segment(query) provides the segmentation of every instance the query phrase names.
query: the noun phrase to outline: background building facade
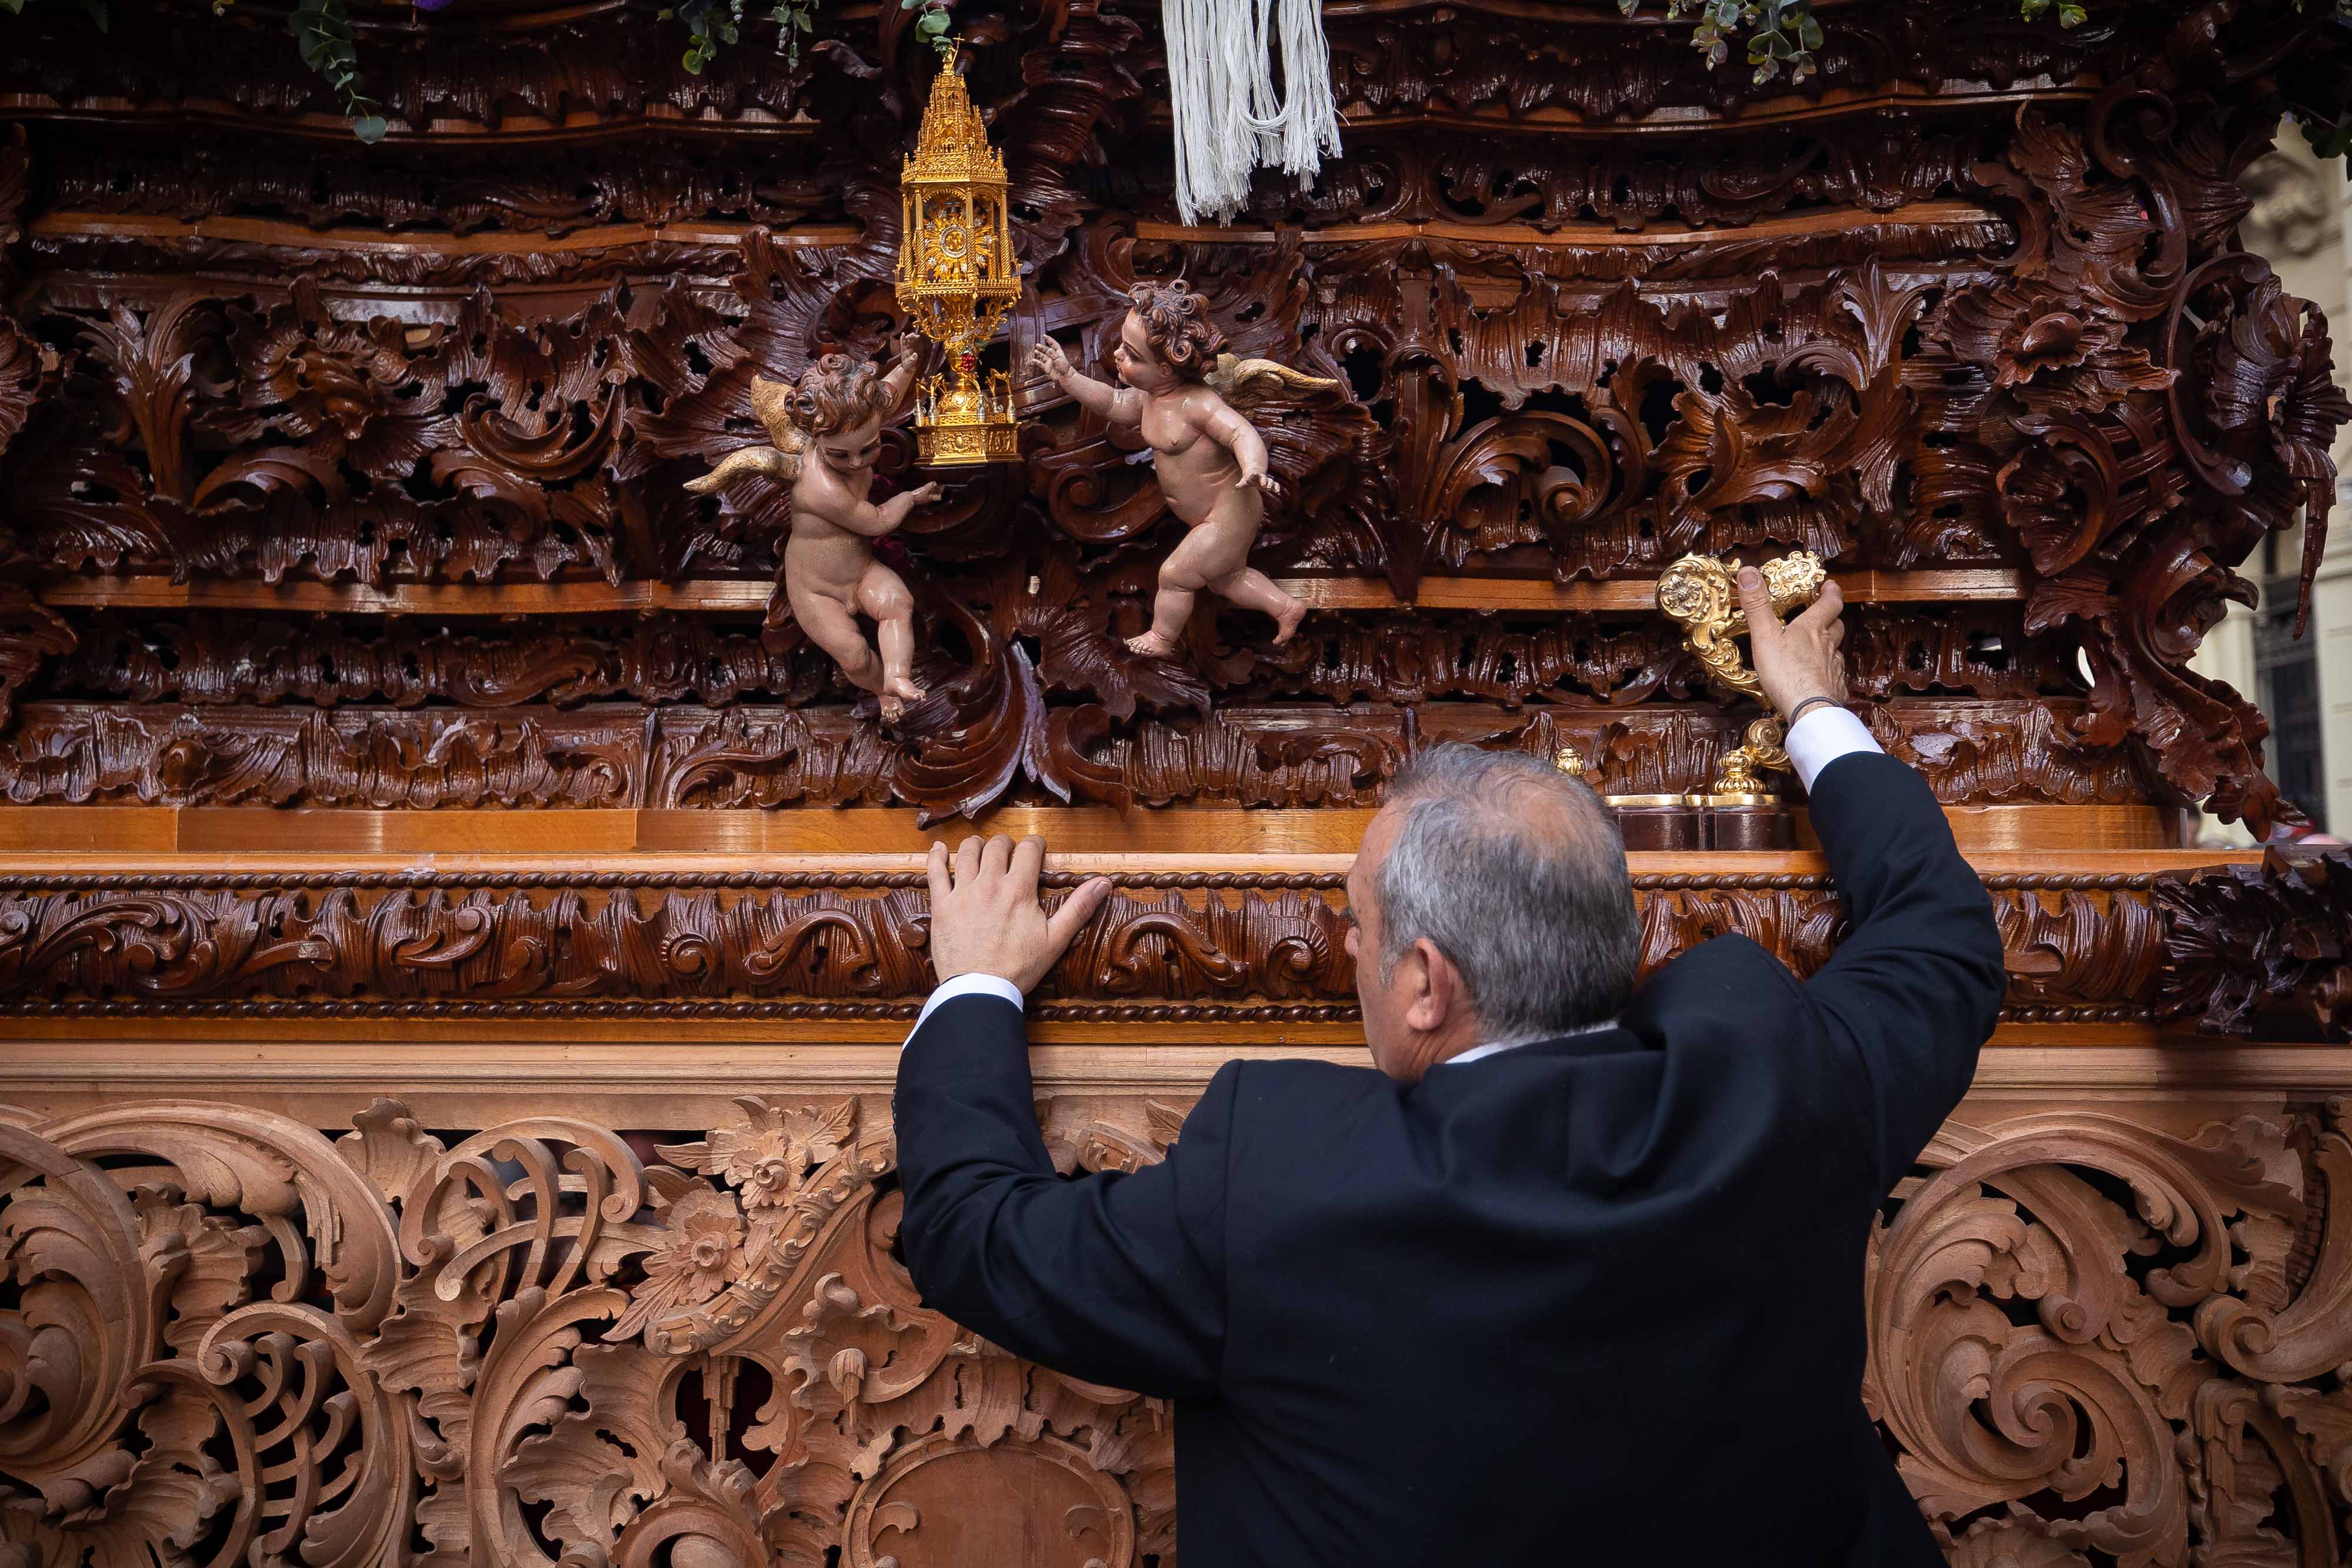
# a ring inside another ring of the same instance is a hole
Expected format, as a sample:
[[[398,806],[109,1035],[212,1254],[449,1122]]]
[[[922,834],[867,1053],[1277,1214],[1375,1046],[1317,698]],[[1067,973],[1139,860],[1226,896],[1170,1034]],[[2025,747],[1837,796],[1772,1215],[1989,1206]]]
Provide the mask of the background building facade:
[[[2271,776],[2323,831],[2352,838],[2352,528],[2335,528],[2316,567],[2305,634],[2295,637],[2303,546],[2302,531],[2271,536],[2242,570],[2260,596],[2257,606],[2231,605],[2226,622],[2211,632],[2194,666],[2233,685],[2258,705],[2272,723],[2267,756]],[[2242,177],[2254,205],[2242,226],[2242,240],[2275,268],[2290,292],[2310,299],[2326,314],[2336,342],[2337,383],[2352,388],[2352,309],[2347,309],[2347,231],[2352,231],[2352,193],[2343,159],[2320,159],[2291,128]],[[2335,453],[2339,508],[2352,498],[2352,427],[2338,433]],[[2210,841],[2252,842],[2244,826],[2207,818],[2203,835]]]

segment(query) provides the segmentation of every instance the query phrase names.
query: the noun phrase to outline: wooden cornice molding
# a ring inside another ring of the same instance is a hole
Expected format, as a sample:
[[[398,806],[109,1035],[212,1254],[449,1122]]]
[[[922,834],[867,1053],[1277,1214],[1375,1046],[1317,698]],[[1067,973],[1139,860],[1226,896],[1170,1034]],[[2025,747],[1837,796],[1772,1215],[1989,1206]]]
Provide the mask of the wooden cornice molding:
[[[842,1025],[828,1038],[715,1037],[709,1026],[664,1024],[657,1032],[554,1035],[509,1023],[493,1039],[446,1035],[430,1025],[404,1020],[372,1038],[326,1040],[247,1024],[213,1034],[156,1030],[131,1020],[100,1035],[36,1032],[15,1019],[0,1060],[0,1103],[61,1117],[142,1098],[257,1106],[338,1132],[391,1082],[425,1125],[460,1126],[528,1116],[551,1104],[612,1127],[688,1126],[724,1118],[740,1094],[854,1096],[887,1112],[906,1023]],[[2352,1045],[2221,1042],[2139,1025],[2002,1025],[1982,1051],[1963,1122],[2064,1096],[2103,1101],[2142,1115],[2209,1121],[2252,1100],[2330,1099],[2352,1078]],[[1360,1068],[1370,1062],[1354,1026],[1301,1029],[1261,1039],[1237,1032],[1206,1040],[1181,1030],[1128,1031],[1118,1050],[1081,1025],[1033,1019],[1030,1065],[1042,1096],[1187,1103],[1225,1061],[1310,1059]]]
[[[0,1012],[26,1019],[677,1020],[824,1026],[911,1019],[929,987],[927,894],[915,856],[871,856],[859,862],[819,857],[713,867],[687,856],[561,863],[494,860],[324,866],[314,860],[161,861],[131,871],[79,863],[0,862]],[[1356,1017],[1341,904],[1345,859],[1123,855],[1070,856],[1046,875],[1049,890],[1102,873],[1116,883],[1109,902],[1037,994],[1037,1017],[1050,1022],[1226,1027],[1347,1024]],[[2215,896],[2233,899],[2231,938],[2256,951],[2266,928],[2281,954],[2300,954],[2310,921],[2336,918],[2352,871],[2092,854],[1991,857],[1980,868],[2009,950],[2011,1022],[2043,1024],[2146,1023],[2200,1005],[2206,1028],[2240,1027],[2267,992],[2209,973],[2201,948],[2180,930]],[[1801,975],[1825,962],[1843,931],[1843,913],[1816,856],[1719,854],[1634,857],[1645,969],[1708,937],[1735,931],[1759,942]],[[2210,999],[2218,985],[2244,1008]]]

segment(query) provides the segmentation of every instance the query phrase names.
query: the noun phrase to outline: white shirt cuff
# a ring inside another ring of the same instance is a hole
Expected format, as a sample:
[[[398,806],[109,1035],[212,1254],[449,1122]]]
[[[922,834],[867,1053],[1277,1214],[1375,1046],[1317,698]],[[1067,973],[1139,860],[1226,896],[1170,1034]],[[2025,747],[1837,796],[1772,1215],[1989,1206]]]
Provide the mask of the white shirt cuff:
[[[908,1037],[920,1029],[935,1010],[945,1003],[961,997],[978,994],[995,997],[1010,1003],[1017,1009],[1024,1007],[1024,996],[1020,989],[1007,979],[992,975],[972,972],[956,976],[939,985],[927,999]]]
[[[1881,752],[1882,748],[1858,716],[1844,707],[1823,703],[1806,711],[1788,731],[1782,744],[1801,783],[1809,791],[1817,775],[1836,759],[1855,752]]]

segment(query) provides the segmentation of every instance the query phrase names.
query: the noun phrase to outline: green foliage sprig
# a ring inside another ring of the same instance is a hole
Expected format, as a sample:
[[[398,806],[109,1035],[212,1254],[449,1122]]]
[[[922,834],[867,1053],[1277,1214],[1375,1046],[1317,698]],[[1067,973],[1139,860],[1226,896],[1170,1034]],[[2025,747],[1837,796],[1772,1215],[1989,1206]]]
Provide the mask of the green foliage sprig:
[[[931,46],[943,61],[952,58],[956,43],[950,34],[951,0],[901,0],[901,10],[920,9],[920,15],[916,18],[915,28],[918,37]]]
[[[700,74],[723,46],[736,43],[745,10],[743,0],[688,0],[683,5],[660,10],[657,18],[667,20],[675,16],[688,26],[689,43],[682,59],[683,68],[691,74]]]
[[[376,99],[365,92],[350,6],[368,0],[296,0],[287,22],[304,62],[335,91],[356,137],[372,144],[384,137],[388,126]],[[657,14],[665,21],[675,16],[687,22],[689,41],[681,62],[687,71],[698,74],[717,57],[721,47],[738,42],[745,18],[746,0],[686,0]],[[778,48],[796,68],[806,36],[813,35],[817,0],[764,0],[766,18],[779,26]],[[927,0],[940,9],[937,27],[929,12],[917,24],[919,34],[937,46],[945,30],[945,0]],[[108,0],[75,0],[101,33],[109,28]],[[27,0],[0,0],[0,15],[20,16]],[[438,10],[451,0],[409,0],[418,10]],[[224,15],[234,0],[211,0],[215,16]]]
[[[1823,32],[1809,0],[1664,0],[1666,21],[1694,20],[1691,42],[1714,68],[1727,62],[1734,45],[1741,45],[1758,87],[1785,76],[1792,86],[1814,77]],[[363,88],[349,6],[368,0],[297,0],[287,22],[305,62],[334,89],[359,140],[373,143],[386,134],[386,120]],[[763,16],[780,28],[777,47],[796,68],[820,0],[679,0],[658,16],[684,20],[689,37],[683,68],[698,75],[725,47],[739,42],[749,3],[768,6]],[[2289,89],[2284,104],[2321,157],[2340,156],[2352,147],[2352,114],[2344,113],[2336,92],[2302,93]],[[900,0],[901,9],[917,11],[915,34],[945,58],[953,54],[952,0]],[[2074,28],[2087,18],[2081,0],[2019,0],[2021,16],[2031,22],[2053,14],[2060,28]],[[109,0],[74,0],[102,34],[109,26]],[[2352,26],[2352,0],[2322,0],[2339,25]],[[0,15],[20,15],[26,0],[0,0]],[[1645,0],[1617,0],[1622,13],[1630,17],[1641,12]],[[407,0],[419,10],[439,9],[452,0]],[[215,16],[225,12],[233,0],[212,0]],[[2302,103],[2301,97],[2326,97],[2327,104]]]
[[[343,0],[299,0],[287,20],[306,64],[327,80],[340,97],[355,135],[363,142],[373,144],[385,135],[386,120],[375,110],[375,100],[362,92],[352,26]]]
[[[78,0],[81,9],[90,17],[101,34],[108,31],[109,22],[107,0]],[[21,14],[25,0],[0,0],[0,10],[13,16]]]
[[[661,20],[676,16],[688,23],[690,44],[683,57],[683,66],[689,73],[699,74],[717,56],[721,46],[737,43],[745,17],[745,0],[684,0],[683,4],[658,12]],[[813,34],[816,0],[774,0],[767,17],[780,26],[777,51],[786,55],[790,67],[798,68],[803,34]]]
[[[1733,47],[1743,42],[1754,85],[1764,86],[1785,74],[1790,85],[1801,84],[1817,73],[1814,53],[1822,40],[1822,28],[1811,11],[1811,0],[1665,0],[1664,16],[1668,22],[1695,19],[1691,40],[1713,68],[1727,62]],[[2344,85],[2324,67],[2284,86],[2276,106],[2293,119],[2317,156],[2330,159],[2352,153],[2352,108],[2347,108]],[[2081,0],[2019,0],[2021,16],[2029,22],[2053,16],[2062,29],[2073,29],[2086,21],[2088,12]],[[2352,0],[2293,0],[2298,12],[2310,4],[2325,4],[2337,26],[2352,26]],[[1622,13],[1631,18],[1642,10],[1644,0],[1617,0]],[[910,5],[921,0],[901,0]]]
[[[770,15],[782,29],[782,42],[790,67],[798,68],[802,34],[813,34],[815,0],[780,0]]]
[[[1814,52],[1823,38],[1821,25],[1811,13],[1811,0],[1666,0],[1664,17],[1670,22],[1696,16],[1692,45],[1706,55],[1709,67],[1717,67],[1727,61],[1733,44],[1745,37],[1747,63],[1753,68],[1753,83],[1761,87],[1786,72],[1790,85],[1801,83],[1816,73]],[[2075,0],[2020,0],[2021,16],[2028,20],[2039,18],[2055,7],[2060,26],[2070,28],[2083,22],[2086,13]],[[1629,17],[1638,14],[1643,0],[1618,0],[1620,11]]]
[[[2315,155],[2325,160],[2352,153],[2352,112],[2347,112],[2340,91],[2329,103],[2315,101],[2320,95],[2309,92],[2300,95],[2291,90],[2283,95],[2283,109],[2298,125]],[[2352,0],[2332,0],[2329,9],[2336,25],[2352,27]],[[2296,9],[2302,10],[2308,0],[2296,0]]]

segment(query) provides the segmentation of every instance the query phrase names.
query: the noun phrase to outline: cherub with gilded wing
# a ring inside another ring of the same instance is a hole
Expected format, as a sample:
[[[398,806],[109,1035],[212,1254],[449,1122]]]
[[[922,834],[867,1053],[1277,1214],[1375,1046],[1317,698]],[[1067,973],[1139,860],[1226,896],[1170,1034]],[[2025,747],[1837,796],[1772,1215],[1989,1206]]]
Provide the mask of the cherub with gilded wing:
[[[901,577],[876,557],[873,542],[898,529],[914,507],[937,498],[940,486],[930,483],[876,504],[868,499],[882,425],[906,400],[924,349],[919,333],[903,333],[897,362],[886,376],[874,362],[835,352],[818,359],[793,386],[756,377],[751,383],[751,405],[775,444],[730,452],[707,476],[686,486],[693,494],[713,494],[738,478],[756,476],[790,486],[791,521],[781,576],[790,611],[808,637],[835,659],[849,682],[877,695],[883,718],[894,723],[925,691],[913,678],[913,599]],[[876,622],[879,652],[867,643],[856,619],[861,613]]]
[[[1247,563],[1264,521],[1266,496],[1278,493],[1264,440],[1240,412],[1273,397],[1333,385],[1263,359],[1242,360],[1223,351],[1224,337],[1209,319],[1206,299],[1180,280],[1137,285],[1111,360],[1120,385],[1114,387],[1076,371],[1060,345],[1046,337],[1034,349],[1030,364],[1085,407],[1116,424],[1137,426],[1154,455],[1155,472],[1169,507],[1191,531],[1160,568],[1151,627],[1127,644],[1137,653],[1167,659],[1177,652],[1199,592],[1204,589],[1243,608],[1262,611],[1276,622],[1276,646],[1288,642],[1305,616],[1307,606]]]

